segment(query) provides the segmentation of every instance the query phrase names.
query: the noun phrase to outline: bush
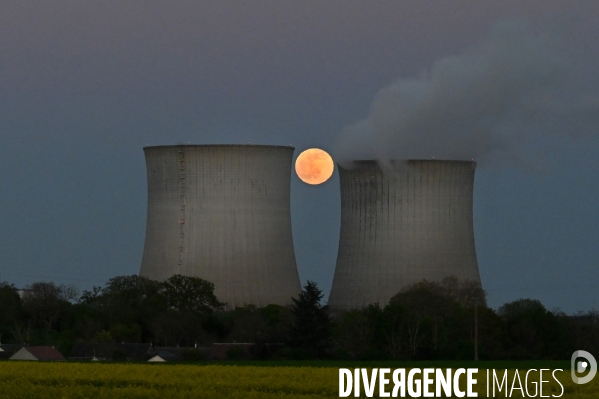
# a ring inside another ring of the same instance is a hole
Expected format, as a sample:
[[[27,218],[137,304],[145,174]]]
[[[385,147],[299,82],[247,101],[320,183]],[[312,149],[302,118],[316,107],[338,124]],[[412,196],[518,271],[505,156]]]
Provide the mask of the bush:
[[[112,360],[119,361],[126,361],[128,360],[127,355],[125,351],[121,349],[115,349],[117,350],[113,351],[111,356]]]
[[[229,349],[228,349],[226,353],[227,359],[232,360],[237,360],[242,359],[245,357],[245,353],[243,349],[244,348],[237,347],[233,347]]]
[[[200,349],[190,349],[186,350],[182,350],[177,353],[182,361],[197,361],[206,360],[208,357],[205,351],[203,351]]]

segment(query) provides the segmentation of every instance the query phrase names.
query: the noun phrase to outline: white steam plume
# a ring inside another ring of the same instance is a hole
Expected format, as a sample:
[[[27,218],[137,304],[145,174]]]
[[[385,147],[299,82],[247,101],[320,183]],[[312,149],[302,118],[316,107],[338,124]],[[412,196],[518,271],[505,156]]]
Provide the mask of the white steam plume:
[[[338,137],[334,152],[337,161],[343,163],[358,159],[377,159],[383,162],[392,159],[474,159],[480,162],[499,161],[521,162],[541,154],[547,143],[558,141],[565,137],[597,132],[599,124],[599,101],[597,95],[584,94],[577,75],[575,62],[561,39],[553,33],[534,34],[524,21],[507,21],[496,25],[486,40],[456,56],[443,58],[434,63],[429,73],[417,78],[402,78],[379,91],[372,104],[368,118],[345,128]]]

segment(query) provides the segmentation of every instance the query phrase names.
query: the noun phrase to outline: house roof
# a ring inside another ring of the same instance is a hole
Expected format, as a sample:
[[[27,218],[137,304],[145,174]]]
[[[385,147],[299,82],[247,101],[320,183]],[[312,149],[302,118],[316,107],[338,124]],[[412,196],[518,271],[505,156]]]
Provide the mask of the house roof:
[[[147,355],[153,355],[154,351],[149,343],[135,343],[125,344],[107,343],[103,344],[97,343],[76,343],[71,350],[69,354],[70,358],[87,358],[91,359],[94,356],[100,359],[108,359],[112,357],[115,351],[119,350],[125,352],[128,358],[142,358]]]
[[[166,360],[178,360],[179,356],[171,352],[167,351],[159,351],[157,355]]]
[[[167,351],[159,351],[157,355],[148,360],[150,362],[159,362],[172,361],[176,361],[180,359],[177,355]]]
[[[62,354],[52,347],[48,346],[25,346],[15,353],[11,358],[15,360],[28,360],[51,361],[64,361],[65,359]]]
[[[26,346],[25,348],[33,355],[40,360],[65,360],[61,353],[54,348],[49,346]]]

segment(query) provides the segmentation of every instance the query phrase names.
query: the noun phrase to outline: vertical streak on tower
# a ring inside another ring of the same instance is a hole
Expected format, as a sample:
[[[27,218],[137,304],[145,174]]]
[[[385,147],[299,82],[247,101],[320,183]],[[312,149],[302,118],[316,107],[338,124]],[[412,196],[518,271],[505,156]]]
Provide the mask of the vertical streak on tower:
[[[164,280],[175,274],[197,276],[215,284],[215,294],[231,308],[251,304],[262,306],[269,304],[287,305],[301,291],[293,247],[290,211],[290,187],[291,161],[294,148],[278,146],[236,145],[180,145],[148,147],[144,148],[148,177],[148,210],[145,243],[140,275],[157,280]]]
[[[472,211],[473,182],[476,163],[468,161],[441,161],[412,160],[403,162],[393,162],[383,171],[375,161],[357,161],[351,170],[339,166],[341,193],[341,227],[338,257],[332,288],[328,304],[335,311],[357,308],[378,302],[382,307],[405,286],[422,280],[437,281],[449,276],[480,282],[474,243]]]
[[[179,255],[178,266],[180,267],[183,265],[185,237],[184,225],[185,223],[185,210],[186,188],[186,175],[185,154],[182,148],[177,151],[179,156],[178,160],[179,166],[179,195],[180,199],[179,216]]]

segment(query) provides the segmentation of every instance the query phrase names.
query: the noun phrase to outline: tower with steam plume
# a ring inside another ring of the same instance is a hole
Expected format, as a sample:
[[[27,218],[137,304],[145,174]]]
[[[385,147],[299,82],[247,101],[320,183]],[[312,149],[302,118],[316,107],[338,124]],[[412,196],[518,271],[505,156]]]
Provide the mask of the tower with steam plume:
[[[395,161],[381,166],[375,161],[355,161],[352,168],[339,167],[341,192],[341,229],[337,263],[331,292],[328,304],[333,311],[345,310],[362,307],[377,302],[383,307],[404,286],[424,280],[437,281],[449,276],[480,282],[474,242],[472,206],[473,200],[473,185],[476,162],[467,161],[408,160],[403,162]]]
[[[148,191],[148,206],[146,235],[140,275],[157,280],[164,280],[175,274],[200,277],[215,284],[215,295],[230,308],[251,304],[262,306],[269,304],[288,304],[301,289],[293,248],[290,211],[290,178],[293,147],[257,145],[177,145],[173,146],[156,146],[144,148],[147,169]]]

